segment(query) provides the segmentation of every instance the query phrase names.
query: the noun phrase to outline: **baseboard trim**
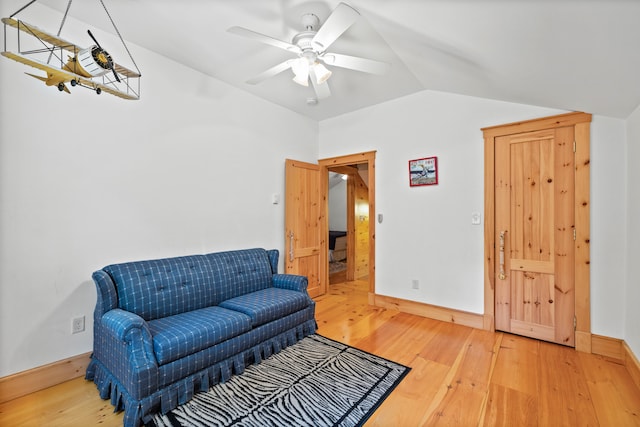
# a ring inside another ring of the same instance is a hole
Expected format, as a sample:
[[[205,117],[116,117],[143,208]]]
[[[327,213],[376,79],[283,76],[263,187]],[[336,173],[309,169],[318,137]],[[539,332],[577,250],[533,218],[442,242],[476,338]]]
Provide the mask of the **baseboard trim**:
[[[446,322],[454,323],[479,329],[484,329],[485,321],[484,315],[467,312],[419,302],[375,294],[373,294],[373,301],[372,305],[384,308],[394,309],[403,312]]]
[[[46,365],[0,378],[0,404],[35,392],[67,381],[84,375],[90,360],[91,351]]]
[[[592,334],[592,344],[591,353],[603,356],[614,360],[621,363],[625,363],[625,356],[623,346],[623,340]]]
[[[640,362],[636,356],[625,341],[622,341],[622,345],[624,354],[624,364],[637,387],[640,388]]]
[[[592,335],[592,353],[608,358],[625,366],[630,376],[637,387],[640,388],[640,363],[636,356],[624,340],[597,335]]]

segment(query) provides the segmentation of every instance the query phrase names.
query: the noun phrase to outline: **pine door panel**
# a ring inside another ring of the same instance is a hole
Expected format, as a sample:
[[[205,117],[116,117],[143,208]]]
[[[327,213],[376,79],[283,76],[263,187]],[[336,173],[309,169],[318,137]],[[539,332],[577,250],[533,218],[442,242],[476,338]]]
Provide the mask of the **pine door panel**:
[[[285,273],[307,276],[308,280],[308,292],[313,297],[326,293],[326,280],[323,275],[325,269],[321,267],[327,263],[321,248],[322,243],[321,222],[323,218],[320,203],[322,196],[320,174],[320,169],[318,165],[287,159],[285,169],[285,255]]]
[[[573,320],[574,316],[573,235],[574,164],[573,139],[573,127],[569,127],[496,137],[495,165],[496,243],[496,287],[495,309],[497,329],[572,346],[574,342]]]

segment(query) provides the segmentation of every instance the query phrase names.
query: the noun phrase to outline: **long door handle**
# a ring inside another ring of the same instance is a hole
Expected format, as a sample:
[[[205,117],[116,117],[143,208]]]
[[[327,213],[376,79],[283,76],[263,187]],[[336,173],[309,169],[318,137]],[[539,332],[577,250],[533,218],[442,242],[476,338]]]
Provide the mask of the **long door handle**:
[[[292,230],[289,233],[289,259],[292,263],[294,260],[294,246],[293,248],[294,242],[294,234]]]
[[[506,280],[505,267],[505,258],[504,254],[505,248],[505,238],[506,230],[502,230],[504,231],[500,231],[500,237],[499,235],[500,240],[499,245],[499,276],[498,276],[500,280]]]

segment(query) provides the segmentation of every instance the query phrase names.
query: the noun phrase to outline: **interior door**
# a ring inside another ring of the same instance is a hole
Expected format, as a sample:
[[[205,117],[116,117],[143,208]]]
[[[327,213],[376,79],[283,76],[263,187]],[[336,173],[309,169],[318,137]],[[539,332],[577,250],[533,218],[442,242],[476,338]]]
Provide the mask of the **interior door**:
[[[495,142],[495,279],[495,323],[496,329],[575,347],[574,317],[575,312],[574,241],[575,237],[574,202],[575,181],[574,148],[574,126],[496,137]]]
[[[286,273],[303,275],[308,277],[308,291],[311,297],[325,294],[327,280],[326,267],[327,263],[326,256],[322,250],[324,234],[322,228],[324,214],[321,205],[323,197],[320,169],[319,165],[286,159],[285,172],[285,267]]]

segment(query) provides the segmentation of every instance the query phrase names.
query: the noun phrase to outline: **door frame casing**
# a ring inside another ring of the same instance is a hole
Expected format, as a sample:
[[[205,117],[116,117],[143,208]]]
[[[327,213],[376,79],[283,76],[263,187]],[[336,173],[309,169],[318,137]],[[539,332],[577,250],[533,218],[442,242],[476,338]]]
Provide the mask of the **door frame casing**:
[[[329,168],[359,164],[368,164],[368,187],[369,209],[369,264],[368,269],[369,293],[368,297],[369,303],[373,305],[375,293],[375,183],[375,163],[376,151],[369,151],[354,154],[321,159],[319,160],[321,185],[320,189],[322,195],[321,214],[324,218],[320,226],[320,230],[323,236],[328,235],[329,228],[328,221],[328,180]],[[328,239],[321,239],[321,249],[324,253],[328,253]],[[326,276],[328,279],[328,263],[326,263]]]
[[[575,146],[575,168],[574,225],[576,234],[574,266],[575,272],[575,350],[591,353],[590,290],[590,134],[591,113],[574,112],[555,116],[483,128],[484,140],[484,212],[485,219],[484,230],[484,329],[495,331],[495,325],[495,165],[495,141],[497,137],[541,130],[572,126],[574,127]]]

